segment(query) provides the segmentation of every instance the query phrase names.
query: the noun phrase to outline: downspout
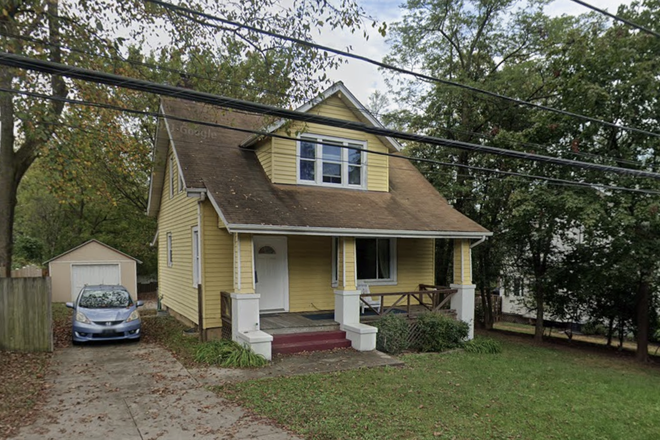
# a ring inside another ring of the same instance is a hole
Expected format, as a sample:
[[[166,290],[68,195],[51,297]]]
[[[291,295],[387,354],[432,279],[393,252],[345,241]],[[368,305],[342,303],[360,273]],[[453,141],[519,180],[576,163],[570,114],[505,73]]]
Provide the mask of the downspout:
[[[487,236],[484,235],[477,241],[471,244],[470,245],[470,249],[472,249],[477,246],[481,244],[487,240]]]
[[[203,295],[202,280],[202,239],[201,216],[201,206],[206,197],[206,192],[199,192],[199,199],[197,203],[197,228],[198,232],[197,237],[197,250],[199,254],[199,260],[197,269],[198,273],[196,274],[197,278],[198,304],[198,330],[200,341],[203,342],[207,341],[204,325]]]

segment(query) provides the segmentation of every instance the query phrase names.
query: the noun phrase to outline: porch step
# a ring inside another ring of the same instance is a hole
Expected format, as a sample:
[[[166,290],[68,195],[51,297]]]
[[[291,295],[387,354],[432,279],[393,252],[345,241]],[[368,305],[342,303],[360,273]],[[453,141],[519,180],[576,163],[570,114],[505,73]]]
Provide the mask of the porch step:
[[[303,352],[329,350],[337,348],[346,348],[351,346],[351,341],[347,340],[345,331],[324,331],[320,332],[314,332],[273,335],[272,350],[273,354],[287,354]]]

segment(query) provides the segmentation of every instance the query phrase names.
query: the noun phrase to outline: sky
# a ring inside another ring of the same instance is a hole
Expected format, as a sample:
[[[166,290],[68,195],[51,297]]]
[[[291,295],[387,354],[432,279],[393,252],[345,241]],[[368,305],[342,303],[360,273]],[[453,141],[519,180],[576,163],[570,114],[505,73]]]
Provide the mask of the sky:
[[[350,60],[337,70],[327,72],[332,81],[342,81],[361,103],[367,105],[369,96],[375,91],[387,92],[383,75],[379,72],[377,67],[357,60]],[[351,45],[353,53],[381,61],[388,52],[388,45],[386,41],[376,30],[369,28],[370,39],[366,42],[361,33],[355,34],[336,32],[325,32],[314,38],[317,43],[344,50]],[[357,0],[367,13],[381,22],[391,23],[401,19],[403,11],[399,7],[404,0]],[[582,13],[591,12],[591,10],[569,0],[554,0],[545,9],[547,14],[552,16],[571,15],[578,15]],[[586,0],[586,2],[611,13],[616,13],[618,6],[622,4],[629,4],[633,0]]]

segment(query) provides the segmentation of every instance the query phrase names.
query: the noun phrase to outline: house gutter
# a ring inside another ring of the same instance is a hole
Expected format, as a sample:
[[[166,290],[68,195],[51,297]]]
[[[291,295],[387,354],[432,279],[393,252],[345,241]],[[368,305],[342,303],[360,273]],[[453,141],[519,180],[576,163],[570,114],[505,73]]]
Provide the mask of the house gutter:
[[[478,244],[484,241],[487,236],[492,236],[491,232],[430,231],[400,230],[367,229],[347,228],[335,228],[313,227],[261,225],[231,224],[227,224],[228,231],[234,233],[268,234],[281,235],[302,235],[325,236],[339,236],[381,238],[397,237],[398,238],[437,238],[450,239],[454,238],[459,239],[479,238]]]
[[[474,248],[479,245],[486,241],[487,237],[488,236],[484,235],[477,241],[471,244],[470,245],[470,249]],[[493,233],[489,234],[492,235],[492,234]]]

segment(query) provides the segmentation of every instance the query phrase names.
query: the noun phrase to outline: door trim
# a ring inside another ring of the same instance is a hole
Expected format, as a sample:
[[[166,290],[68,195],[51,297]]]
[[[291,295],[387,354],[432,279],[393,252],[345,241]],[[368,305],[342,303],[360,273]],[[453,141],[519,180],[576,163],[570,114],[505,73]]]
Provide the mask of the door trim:
[[[289,282],[288,259],[288,237],[276,235],[253,235],[252,240],[252,245],[253,271],[252,275],[254,280],[256,269],[256,254],[255,250],[256,246],[256,242],[260,238],[283,242],[284,248],[284,281],[283,304],[283,309],[277,309],[261,310],[261,300],[259,314],[272,314],[276,313],[289,312]],[[256,281],[254,284],[256,292]]]

